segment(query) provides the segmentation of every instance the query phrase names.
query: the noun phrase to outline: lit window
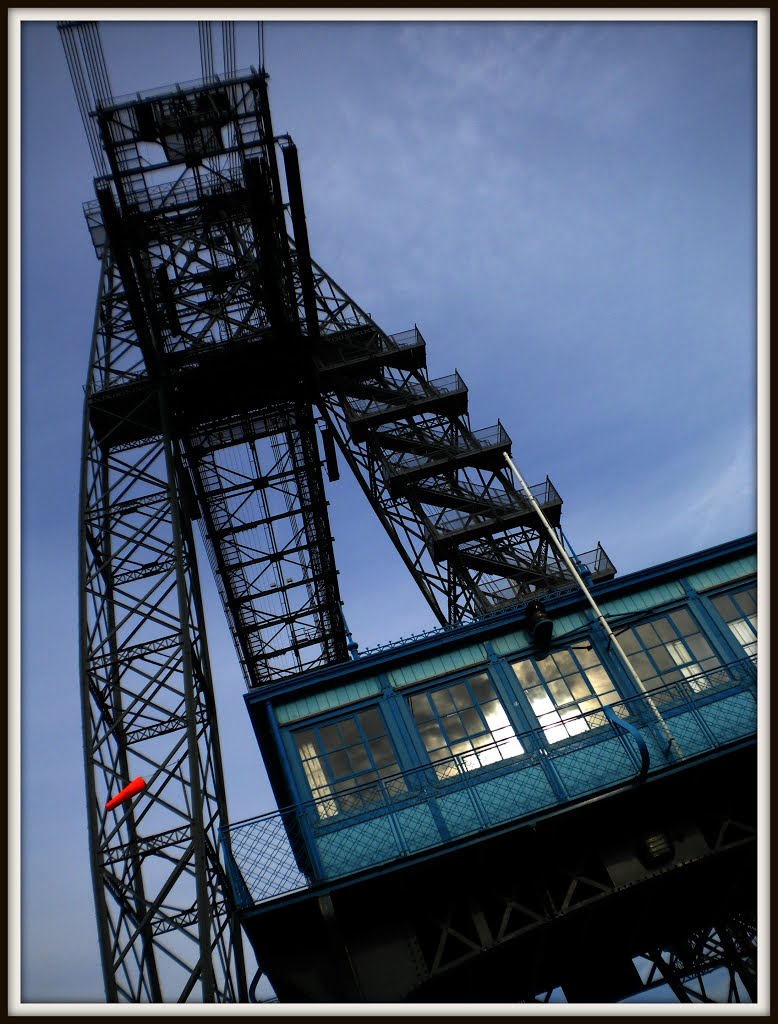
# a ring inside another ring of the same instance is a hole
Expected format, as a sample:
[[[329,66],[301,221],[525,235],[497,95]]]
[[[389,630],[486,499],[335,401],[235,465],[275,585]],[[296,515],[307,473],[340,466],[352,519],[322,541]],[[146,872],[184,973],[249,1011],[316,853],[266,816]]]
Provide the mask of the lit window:
[[[744,650],[748,657],[755,659],[757,654],[757,616],[756,585],[747,589],[728,594],[722,595],[712,598],[712,603]]]
[[[513,670],[523,689],[548,742],[552,743],[605,724],[607,720],[601,710],[603,706],[618,703],[622,699],[595,652],[582,647],[555,652],[542,659],[527,659],[513,664]],[[624,707],[617,709],[622,716],[627,715]]]
[[[523,748],[486,673],[482,673],[469,679],[438,689],[410,697],[410,708],[421,737],[431,761],[436,764],[436,775],[441,779],[523,753]]]
[[[687,609],[680,609],[619,634],[618,640],[647,690],[656,690],[674,683],[682,683],[694,693],[707,690],[712,684],[729,681],[729,676],[696,622]],[[678,692],[671,687],[664,692],[651,695],[656,703],[669,703],[676,699]]]
[[[293,735],[312,795],[317,802],[318,815],[322,818],[331,817],[339,813],[357,813],[406,791],[395,753],[378,709],[370,709],[326,725],[307,728]]]

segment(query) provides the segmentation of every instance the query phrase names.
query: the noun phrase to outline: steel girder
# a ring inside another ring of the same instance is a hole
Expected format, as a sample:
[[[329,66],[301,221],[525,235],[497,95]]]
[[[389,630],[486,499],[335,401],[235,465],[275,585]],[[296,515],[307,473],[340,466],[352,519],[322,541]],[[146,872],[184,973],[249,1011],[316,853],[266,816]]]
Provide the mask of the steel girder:
[[[129,315],[117,269],[105,253],[85,408],[80,545],[82,706],[90,852],[106,994],[109,1001],[234,1001],[245,998],[240,929],[231,906],[219,853],[219,828],[227,819],[214,699],[190,521],[181,498],[179,453],[169,432],[126,447],[111,448],[109,429],[98,438],[90,418],[92,399],[117,357],[129,356]],[[146,794],[107,813],[105,802],[138,775],[147,780]],[[162,388],[142,395],[135,416],[145,416],[144,405],[154,404],[163,424],[169,416]]]

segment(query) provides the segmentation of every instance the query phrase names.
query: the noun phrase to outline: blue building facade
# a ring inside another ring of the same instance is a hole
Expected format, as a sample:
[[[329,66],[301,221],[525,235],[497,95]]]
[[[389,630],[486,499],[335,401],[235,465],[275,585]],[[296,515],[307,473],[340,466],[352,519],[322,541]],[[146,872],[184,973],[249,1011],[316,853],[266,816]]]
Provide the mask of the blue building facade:
[[[534,645],[521,607],[379,649],[339,665],[248,694],[246,702],[280,810],[230,827],[223,836],[232,885],[242,913],[256,925],[263,912],[393,872],[460,847],[476,844],[627,791],[754,744],[757,724],[756,538],[752,536],[592,587],[592,593],[643,686],[639,689],[578,589],[550,596],[544,602],[554,627],[549,646]],[[675,860],[701,859],[710,843],[699,829],[677,829],[669,841],[661,828],[642,838],[654,851],[603,854],[604,869],[615,892]],[[381,989],[377,998],[393,998]]]

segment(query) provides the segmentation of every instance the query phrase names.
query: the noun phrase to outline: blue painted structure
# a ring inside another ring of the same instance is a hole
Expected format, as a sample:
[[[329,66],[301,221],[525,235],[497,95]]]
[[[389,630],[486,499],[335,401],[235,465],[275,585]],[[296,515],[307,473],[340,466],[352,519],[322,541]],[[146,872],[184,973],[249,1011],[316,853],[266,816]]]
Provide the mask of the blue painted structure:
[[[223,856],[243,925],[262,967],[282,1001],[516,1001],[561,987],[568,1001],[618,1001],[644,987],[634,959],[646,955],[684,998],[684,980],[704,963],[726,963],[732,985],[755,1000],[755,737],[757,733],[757,541],[751,536],[599,584],[591,590],[648,693],[626,672],[584,597],[572,590],[544,599],[555,630],[548,649],[533,644],[522,606],[491,614],[465,626],[436,630],[361,653],[349,662],[249,692],[245,699],[279,809],[222,829]]]
[[[555,625],[551,652],[592,645],[619,696],[608,705],[581,710],[581,700],[566,723],[582,731],[550,743],[511,667],[517,661],[538,656],[522,626],[521,607],[455,629],[443,629],[363,654],[355,660],[249,693],[245,697],[281,810],[230,826],[225,835],[234,885],[243,907],[450,844],[496,827],[560,809],[578,800],[677,766],[678,756],[672,752],[643,695],[636,688],[578,594],[570,593],[545,601]],[[756,722],[756,663],[717,612],[712,597],[754,585],[756,577],[755,537],[749,537],[595,586],[592,591],[614,630],[623,631],[681,609],[689,611],[718,663],[706,670],[693,661],[649,691],[683,753],[683,761],[712,753],[755,734]],[[522,750],[506,757],[497,741],[481,745],[478,754],[453,755],[430,763],[409,710],[409,698],[486,672]],[[369,709],[378,709],[397,757],[398,770],[361,786],[357,783],[339,800],[331,786],[325,795],[312,796],[293,738],[304,729],[328,727]]]

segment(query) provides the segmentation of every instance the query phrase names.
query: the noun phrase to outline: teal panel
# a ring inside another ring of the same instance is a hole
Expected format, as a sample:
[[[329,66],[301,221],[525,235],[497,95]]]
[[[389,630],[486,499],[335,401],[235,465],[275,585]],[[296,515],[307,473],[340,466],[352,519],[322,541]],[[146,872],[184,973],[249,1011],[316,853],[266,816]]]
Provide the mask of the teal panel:
[[[667,720],[668,727],[685,757],[692,756],[713,746],[708,734],[703,729],[698,712],[686,712],[673,716]]]
[[[754,554],[701,572],[688,577],[688,581],[693,588],[699,592],[737,580],[741,578],[757,574],[757,558]]]
[[[685,592],[681,583],[674,581],[647,590],[602,602],[600,606],[601,610],[610,616],[634,612],[645,611],[685,596]]]
[[[456,838],[479,830],[485,827],[487,822],[479,812],[478,804],[472,789],[466,789],[438,798],[437,803],[445,825],[451,837]]]
[[[572,797],[634,777],[638,771],[620,741],[614,738],[569,751],[555,751],[553,755],[553,764],[568,795]]]
[[[749,735],[756,730],[757,718],[756,701],[751,693],[740,693],[706,705],[698,710],[717,742],[722,743]]]
[[[284,725],[331,710],[381,693],[381,685],[379,677],[369,677],[346,685],[329,690],[325,690],[307,697],[279,705],[275,710],[279,724]]]
[[[640,730],[649,750],[650,762],[650,771],[669,764],[677,762],[678,757],[664,728],[656,719],[647,706],[640,710],[641,721],[632,721]],[[673,717],[664,723],[674,736],[673,724],[677,718]],[[686,727],[691,729],[691,724]]]
[[[322,834],[317,837],[317,846],[325,877],[334,878],[401,856],[404,851],[401,846],[392,824],[391,815],[385,815]]]
[[[496,825],[510,819],[519,817],[556,802],[557,798],[541,766],[531,765],[477,785],[475,789],[483,814],[489,825]]]
[[[402,837],[403,844],[407,852],[411,853],[432,847],[441,843],[443,839],[433,817],[429,804],[423,803],[414,805],[404,809],[393,812],[397,827]]]
[[[446,675],[487,661],[488,657],[485,648],[480,644],[474,644],[392,670],[386,674],[391,686],[397,689],[426,680]]]
[[[503,655],[519,653],[529,646],[527,634],[524,630],[517,630],[508,634],[498,637],[491,642],[496,653]],[[555,640],[563,637],[568,633],[586,625],[589,620],[584,613],[579,612],[554,619],[554,627],[553,636]]]

